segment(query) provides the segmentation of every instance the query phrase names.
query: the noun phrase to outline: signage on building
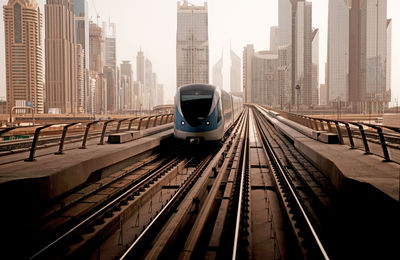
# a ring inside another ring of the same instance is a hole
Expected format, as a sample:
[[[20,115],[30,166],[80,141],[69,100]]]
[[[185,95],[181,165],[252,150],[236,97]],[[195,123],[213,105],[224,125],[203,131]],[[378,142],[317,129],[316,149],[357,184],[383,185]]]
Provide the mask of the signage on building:
[[[26,108],[27,107],[33,108],[34,106],[33,101],[26,101],[25,104]]]

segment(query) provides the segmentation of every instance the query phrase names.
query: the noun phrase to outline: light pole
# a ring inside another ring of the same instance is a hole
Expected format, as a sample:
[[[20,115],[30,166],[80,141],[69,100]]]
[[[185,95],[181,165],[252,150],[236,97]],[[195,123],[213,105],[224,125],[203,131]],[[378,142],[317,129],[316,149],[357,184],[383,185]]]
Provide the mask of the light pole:
[[[297,113],[299,113],[299,108],[300,94],[300,86],[298,83],[295,88],[297,91]]]

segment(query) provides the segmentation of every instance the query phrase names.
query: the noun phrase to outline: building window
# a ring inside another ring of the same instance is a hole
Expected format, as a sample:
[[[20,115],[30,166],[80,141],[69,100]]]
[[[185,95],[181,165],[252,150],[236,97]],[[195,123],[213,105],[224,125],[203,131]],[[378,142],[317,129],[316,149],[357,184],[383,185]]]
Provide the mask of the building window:
[[[22,38],[21,33],[22,35],[21,24],[21,6],[17,3],[14,7],[14,39],[15,43],[22,43]]]

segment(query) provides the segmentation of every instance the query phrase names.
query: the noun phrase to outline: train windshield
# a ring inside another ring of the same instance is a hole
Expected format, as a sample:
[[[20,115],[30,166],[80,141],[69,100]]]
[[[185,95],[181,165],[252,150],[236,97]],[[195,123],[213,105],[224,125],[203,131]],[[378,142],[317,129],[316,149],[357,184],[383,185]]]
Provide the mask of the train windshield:
[[[183,115],[185,119],[190,125],[194,127],[198,126],[205,120],[209,113],[212,104],[213,94],[212,90],[191,89],[187,90],[181,90],[181,108]]]

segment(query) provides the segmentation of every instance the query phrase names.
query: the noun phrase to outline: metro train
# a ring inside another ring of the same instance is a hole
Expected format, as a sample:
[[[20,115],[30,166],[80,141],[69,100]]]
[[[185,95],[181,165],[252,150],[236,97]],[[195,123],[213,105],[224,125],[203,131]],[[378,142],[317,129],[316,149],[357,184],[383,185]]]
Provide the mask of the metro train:
[[[174,134],[175,138],[186,141],[193,144],[197,144],[206,141],[217,141],[222,139],[226,130],[232,125],[239,116],[243,108],[242,98],[236,97],[221,89],[213,85],[205,84],[190,84],[178,87],[175,98],[175,113]]]

